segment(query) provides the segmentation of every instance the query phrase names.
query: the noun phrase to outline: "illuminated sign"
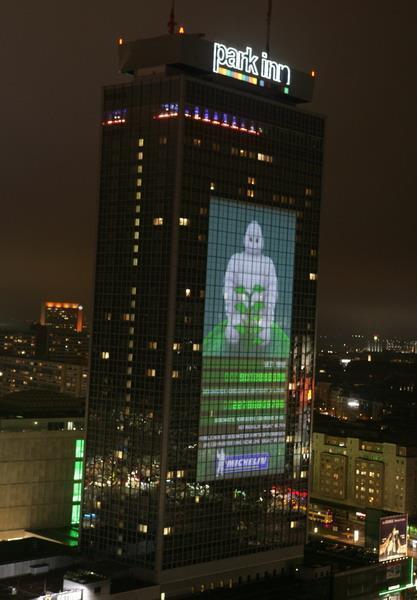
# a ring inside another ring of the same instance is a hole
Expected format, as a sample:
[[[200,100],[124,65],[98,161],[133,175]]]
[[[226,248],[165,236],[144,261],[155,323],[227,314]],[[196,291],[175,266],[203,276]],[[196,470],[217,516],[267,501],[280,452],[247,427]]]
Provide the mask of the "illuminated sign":
[[[280,473],[284,470],[289,356],[292,307],[295,235],[295,215],[287,211],[212,197],[210,203],[204,322],[204,336],[197,469],[197,481],[208,481]]]
[[[408,518],[406,514],[384,517],[380,518],[379,562],[389,560],[403,558],[407,558],[407,526]]]
[[[46,595],[40,596],[34,600],[82,600],[83,594],[81,588],[76,590],[71,590],[55,593],[47,593]]]
[[[251,47],[248,46],[244,51],[215,42],[213,50],[213,72],[245,81],[255,85],[263,85],[265,80],[271,81],[288,86],[291,84],[291,70],[289,66],[277,62],[269,59],[266,52],[261,52],[260,56],[256,55]]]

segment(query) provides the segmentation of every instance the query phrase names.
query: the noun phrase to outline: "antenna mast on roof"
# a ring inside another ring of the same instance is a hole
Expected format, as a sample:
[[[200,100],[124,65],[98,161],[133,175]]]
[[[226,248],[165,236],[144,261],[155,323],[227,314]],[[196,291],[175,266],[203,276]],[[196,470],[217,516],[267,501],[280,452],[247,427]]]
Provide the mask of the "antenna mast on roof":
[[[175,20],[175,0],[173,0],[171,8],[170,17],[168,23],[168,31],[170,35],[173,35],[175,31],[175,25],[177,24]]]
[[[266,43],[266,52],[269,56],[270,48],[270,28],[271,24],[272,8],[272,0],[268,0],[267,19]]]

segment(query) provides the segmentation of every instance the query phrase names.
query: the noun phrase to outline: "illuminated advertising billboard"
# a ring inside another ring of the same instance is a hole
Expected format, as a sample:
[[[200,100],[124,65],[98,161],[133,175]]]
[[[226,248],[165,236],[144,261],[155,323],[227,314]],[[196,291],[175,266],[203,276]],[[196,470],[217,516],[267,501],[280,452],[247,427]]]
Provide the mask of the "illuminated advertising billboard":
[[[407,555],[407,532],[408,518],[406,514],[383,517],[380,520],[379,558],[379,561],[383,561],[401,558],[405,558]]]
[[[210,205],[204,324],[204,336],[197,478],[199,482],[283,472],[285,456],[285,432],[292,305],[296,215],[288,211],[212,197]]]

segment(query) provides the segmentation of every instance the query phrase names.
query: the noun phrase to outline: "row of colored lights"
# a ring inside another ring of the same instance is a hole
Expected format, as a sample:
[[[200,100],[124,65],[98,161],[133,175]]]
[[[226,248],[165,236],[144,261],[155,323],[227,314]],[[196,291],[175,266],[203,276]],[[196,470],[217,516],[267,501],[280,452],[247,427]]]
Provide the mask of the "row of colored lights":
[[[117,125],[126,123],[127,109],[119,109],[121,110],[110,111],[105,114],[105,118],[102,122],[102,125]]]
[[[192,109],[185,108],[184,113],[185,117],[195,120],[230,129],[255,135],[262,135],[262,129],[251,123],[251,125],[247,126],[244,120],[235,116],[231,116],[226,113],[221,113],[217,111],[211,111],[207,108],[202,110],[197,106]],[[153,118],[160,119],[173,118],[178,116],[179,112],[178,104],[164,104],[160,113]]]

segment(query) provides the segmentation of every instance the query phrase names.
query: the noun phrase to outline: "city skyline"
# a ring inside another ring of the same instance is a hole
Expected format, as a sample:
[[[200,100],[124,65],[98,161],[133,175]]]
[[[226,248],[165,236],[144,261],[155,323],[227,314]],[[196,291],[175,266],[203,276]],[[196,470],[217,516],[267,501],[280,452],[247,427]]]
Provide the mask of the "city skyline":
[[[417,282],[410,275],[417,257],[414,241],[415,220],[412,143],[416,126],[410,115],[416,96],[416,84],[407,78],[412,66],[412,22],[395,9],[369,1],[358,14],[334,6],[327,0],[317,5],[274,6],[271,36],[271,54],[304,71],[316,70],[315,101],[306,108],[327,115],[326,165],[323,191],[324,205],[321,235],[319,283],[319,333],[333,333],[341,330],[377,331],[385,335],[416,335]],[[36,318],[40,302],[50,296],[79,299],[91,314],[98,186],[97,178],[100,129],[99,88],[116,80],[115,46],[120,35],[128,40],[166,33],[170,2],[157,1],[152,11],[128,0],[123,11],[115,12],[110,2],[89,4],[88,9],[77,10],[77,4],[58,14],[50,1],[36,6],[10,6],[5,9],[5,42],[14,60],[3,58],[4,88],[2,109],[5,118],[2,154],[4,171],[1,240],[2,272],[0,320]],[[177,20],[189,31],[205,31],[207,38],[223,40],[240,47],[262,48],[265,41],[265,14],[255,11],[255,3],[233,1],[221,6],[222,19],[215,10],[202,18],[190,1],[177,2]],[[239,13],[241,26],[237,32],[233,21]],[[74,39],[73,32],[80,29],[87,33]],[[400,107],[394,102],[397,93],[402,93]],[[393,207],[400,217],[393,218]]]

